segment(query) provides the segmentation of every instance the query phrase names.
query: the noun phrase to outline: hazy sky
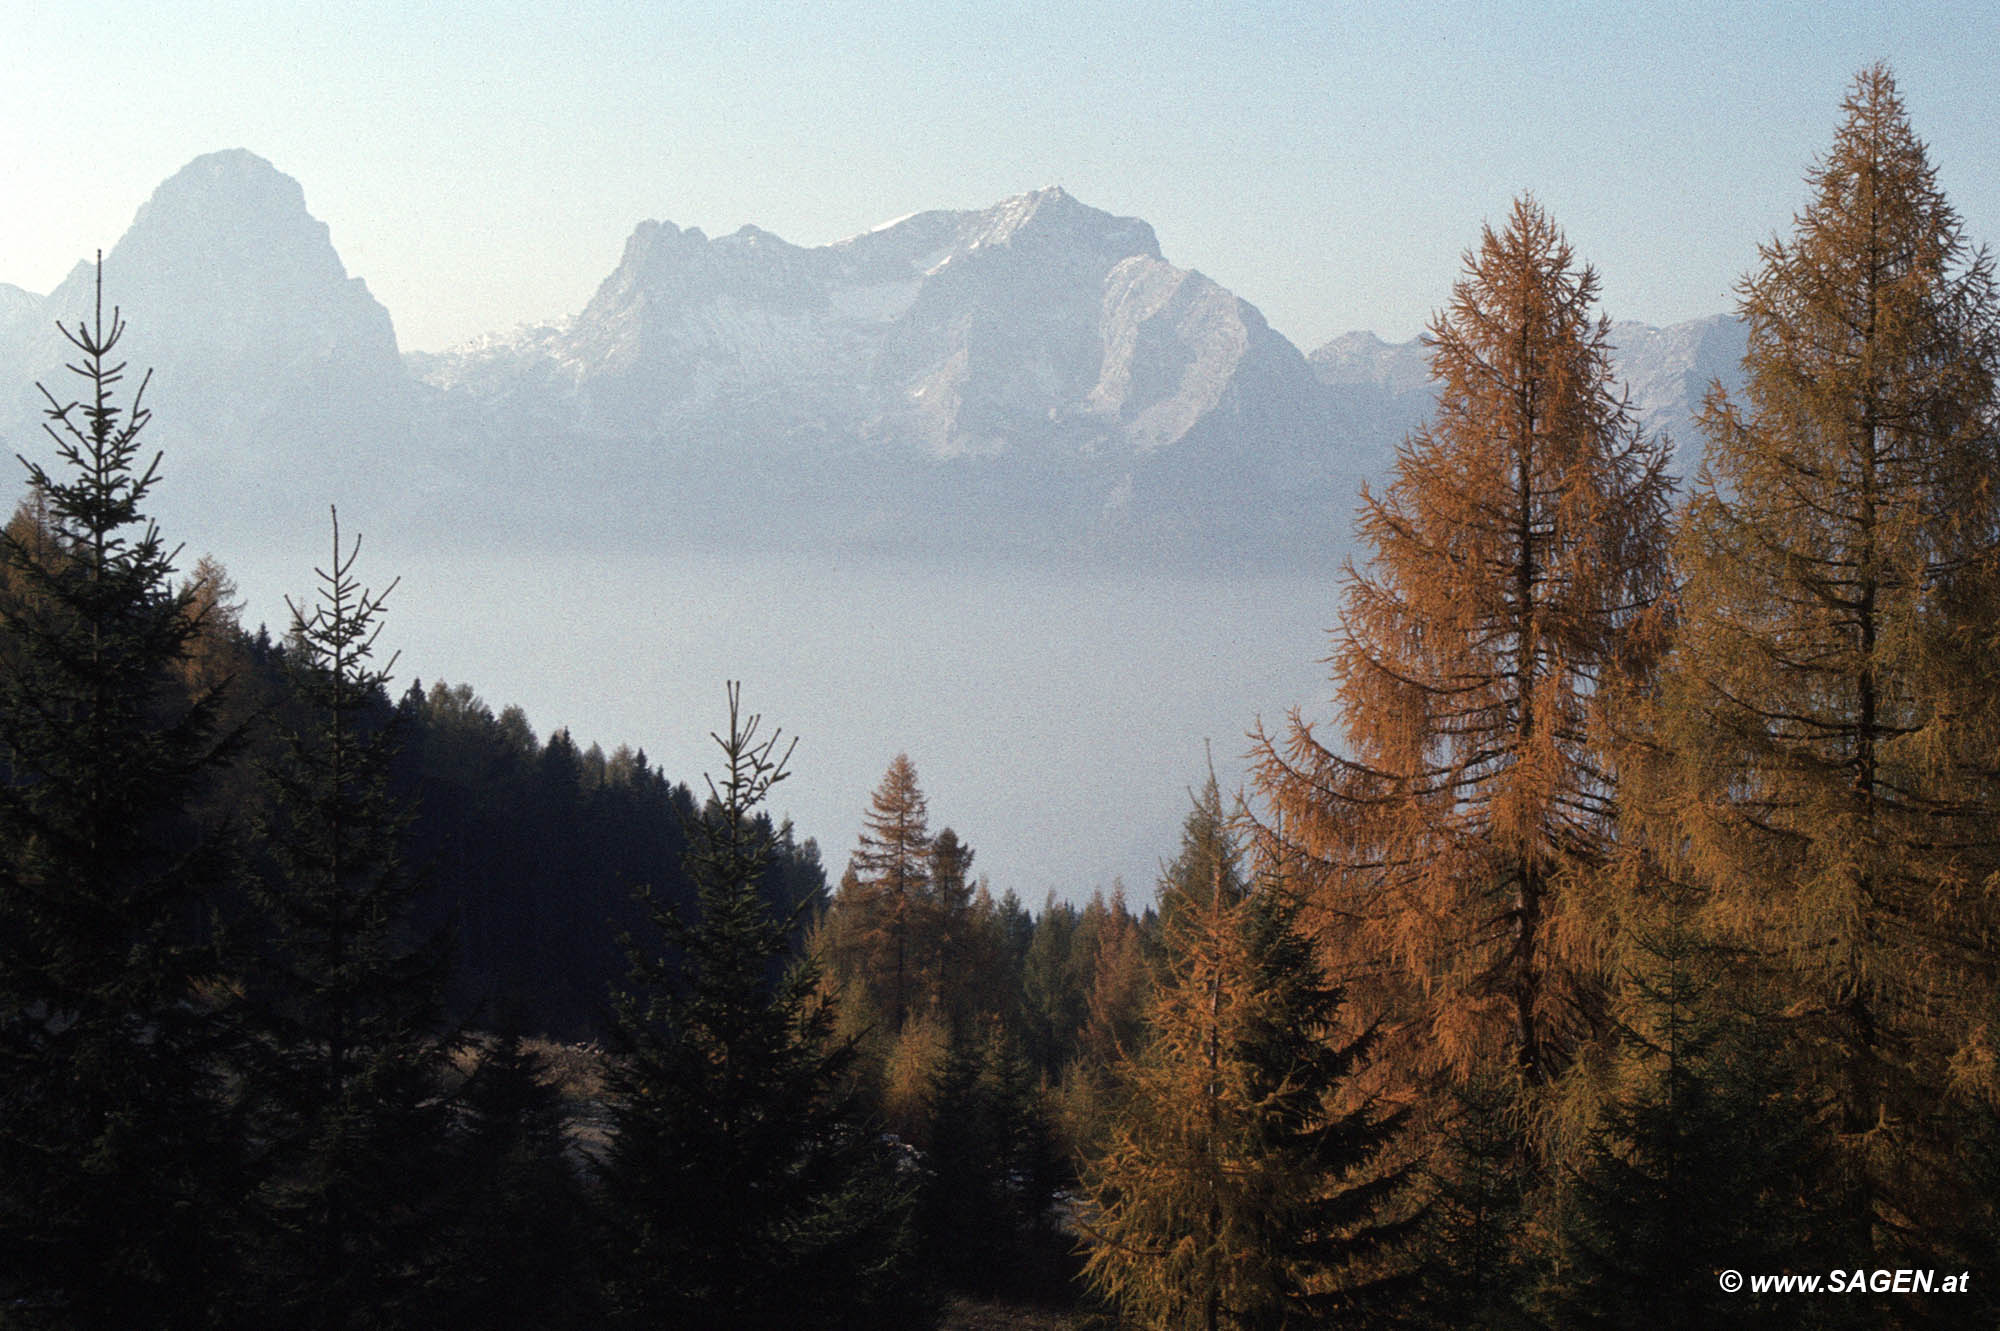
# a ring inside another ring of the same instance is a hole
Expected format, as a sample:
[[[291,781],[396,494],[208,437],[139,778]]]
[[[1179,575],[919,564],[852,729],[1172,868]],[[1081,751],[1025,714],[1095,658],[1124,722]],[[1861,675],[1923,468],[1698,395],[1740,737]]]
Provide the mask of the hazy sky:
[[[14,0],[0,37],[0,280],[46,292],[91,248],[113,244],[155,186],[198,153],[247,146],[299,180],[346,263],[392,311],[403,347],[426,349],[580,309],[642,217],[725,233],[751,221],[801,245],[831,242],[913,209],[974,206],[1054,183],[1091,205],[1152,221],[1169,260],[1202,270],[1251,301],[1306,350],[1353,327],[1409,338],[1445,298],[1462,253],[1517,192],[1534,190],[1601,274],[1606,309],[1661,324],[1727,308],[1733,284],[1803,199],[1802,172],[1830,139],[1842,94],[1859,66],[1886,59],[1974,239],[2000,236],[2000,182],[1993,137],[2000,110],[2000,18],[1993,4],[1129,4],[1098,0],[730,5],[639,0],[433,4]]]

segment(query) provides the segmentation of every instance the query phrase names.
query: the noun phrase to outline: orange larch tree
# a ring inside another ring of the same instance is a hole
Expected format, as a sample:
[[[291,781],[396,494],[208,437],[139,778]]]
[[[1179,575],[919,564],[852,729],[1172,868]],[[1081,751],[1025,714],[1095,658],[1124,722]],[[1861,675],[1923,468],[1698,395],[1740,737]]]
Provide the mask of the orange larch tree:
[[[928,828],[927,802],[909,756],[898,753],[874,792],[859,841],[836,896],[830,921],[835,969],[846,976],[861,975],[889,1033],[899,1031],[919,996],[922,965],[927,956],[928,920],[932,903],[934,840]]]
[[[2000,620],[2000,303],[1989,257],[1970,250],[1885,67],[1858,76],[1831,151],[1809,178],[1813,194],[1789,238],[1773,240],[1740,290],[1749,333],[1745,400],[1712,393],[1702,424],[1709,447],[1682,526],[1677,561],[1684,571],[1673,654],[1650,719],[1661,765],[1634,764],[1636,832],[1707,891],[1716,925],[1749,954],[1767,958],[1792,1040],[1817,1056],[1837,1140],[1846,1145],[1858,1210],[1881,1233],[1923,1224],[1917,1212],[1953,1209],[1954,1139],[1968,1119],[2000,1110],[1993,1035],[2000,1009],[2000,696],[1994,688],[1995,627]],[[1987,1184],[1958,1191],[1974,1197],[1992,1215]]]
[[[1302,924],[1301,902],[1279,864],[1246,883],[1238,870],[1239,851],[1212,781],[1186,821],[1182,856],[1161,876],[1160,968],[1144,1009],[1145,1036],[1111,1062],[1119,1111],[1085,1153],[1076,1222],[1087,1255],[1082,1277],[1132,1325],[1239,1331],[1323,1323],[1406,1295],[1402,1253],[1410,1228],[1412,1167],[1393,1158],[1406,1112],[1383,1107],[1351,1089],[1374,1044],[1374,1030],[1354,1030]]]
[[[1258,735],[1258,787],[1282,839],[1318,873],[1322,932],[1358,998],[1399,1024],[1405,1057],[1460,1074],[1496,1058],[1512,1062],[1531,1083],[1552,1073],[1597,1020],[1600,934],[1584,907],[1587,877],[1605,852],[1612,817],[1610,776],[1590,737],[1593,702],[1611,674],[1638,664],[1643,620],[1667,580],[1665,448],[1642,435],[1613,381],[1608,320],[1592,314],[1598,283],[1539,205],[1524,197],[1498,232],[1489,227],[1427,337],[1440,396],[1434,416],[1400,447],[1394,477],[1380,495],[1363,490],[1358,533],[1372,551],[1364,571],[1348,566],[1344,618],[1331,659],[1347,746],[1326,746],[1296,713],[1282,735]]]

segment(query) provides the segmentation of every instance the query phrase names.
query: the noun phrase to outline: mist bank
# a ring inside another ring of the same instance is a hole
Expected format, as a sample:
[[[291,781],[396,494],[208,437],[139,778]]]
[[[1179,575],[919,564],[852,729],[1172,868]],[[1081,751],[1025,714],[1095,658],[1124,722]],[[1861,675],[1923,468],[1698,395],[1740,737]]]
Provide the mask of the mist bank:
[[[978,852],[974,872],[1034,903],[1050,891],[1074,900],[1122,879],[1137,899],[1147,898],[1212,755],[1225,790],[1235,788],[1250,727],[1296,706],[1326,711],[1325,628],[1333,622],[1337,589],[1330,570],[1318,575],[1159,573],[705,552],[618,555],[501,553],[369,529],[343,510],[343,529],[364,532],[363,574],[377,586],[397,577],[381,647],[398,652],[396,692],[412,681],[469,683],[493,706],[520,704],[539,733],[566,727],[580,746],[629,744],[696,789],[718,758],[710,737],[728,679],[742,680],[746,705],[799,739],[792,775],[773,795],[773,809],[819,843],[834,877],[853,848],[870,792],[896,753],[907,752],[921,773],[936,825],[950,825]],[[292,549],[220,552],[248,602],[244,620],[275,624],[308,584],[324,535],[302,531]]]

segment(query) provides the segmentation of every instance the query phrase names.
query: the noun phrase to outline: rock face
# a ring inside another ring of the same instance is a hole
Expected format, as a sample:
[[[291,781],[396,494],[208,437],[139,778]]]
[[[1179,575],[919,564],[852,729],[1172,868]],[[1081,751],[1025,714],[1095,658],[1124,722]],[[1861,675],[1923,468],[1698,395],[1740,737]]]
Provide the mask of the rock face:
[[[1314,350],[1308,359],[1314,374],[1337,405],[1349,429],[1358,435],[1385,441],[1388,448],[1421,423],[1435,405],[1436,392],[1431,380],[1428,354],[1420,340],[1387,344],[1370,332],[1349,332]]]
[[[1164,262],[1149,224],[1097,211],[1054,187],[1009,199],[985,211],[920,213],[837,244],[806,250],[751,226],[717,240],[661,222],[642,222],[628,241],[620,264],[575,318],[414,362],[426,382],[497,401],[528,394],[589,432],[629,437],[707,435],[719,415],[777,432],[894,445],[936,460],[1067,450],[1146,454],[1182,441],[1211,414],[1244,396],[1238,382],[1317,396],[1301,358],[1249,305],[1203,277]]]
[[[16,286],[0,282],[0,339],[16,336],[28,321],[38,316],[42,305],[41,298]]]
[[[199,157],[160,186],[104,260],[106,318],[115,304],[128,326],[116,354],[134,368],[121,388],[136,390],[139,370],[152,369],[146,400],[155,414],[146,436],[172,460],[165,470],[173,508],[205,507],[224,514],[308,488],[318,492],[302,506],[305,521],[343,486],[355,486],[406,428],[412,389],[400,362],[390,317],[359,278],[348,277],[323,223],[309,215],[300,184],[252,153],[238,150]],[[11,443],[34,435],[44,404],[35,382],[66,398],[82,383],[61,367],[76,356],[56,329],[90,318],[96,296],[95,266],[81,262],[56,290],[10,318],[20,299],[0,292],[0,379],[6,387],[0,425]]]
[[[803,248],[751,226],[717,239],[664,222],[641,222],[590,303],[573,317],[440,353],[398,357],[390,315],[345,268],[297,182],[244,150],[202,156],[162,184],[106,259],[107,293],[130,321],[123,357],[155,372],[149,395],[176,502],[209,525],[316,522],[328,501],[362,502],[376,518],[460,540],[477,531],[517,544],[531,523],[537,540],[756,540],[780,543],[1228,562],[1321,560],[1344,544],[1355,488],[1434,405],[1423,348],[1351,333],[1305,357],[1242,298],[1164,258],[1149,224],[1091,208],[1054,187],[980,210],[920,212],[833,245]],[[21,448],[40,417],[36,379],[62,392],[67,349],[53,328],[89,312],[96,273],[83,264],[47,298],[0,285],[0,432]],[[1711,374],[1730,379],[1742,334],[1731,319],[1665,328],[1618,324],[1619,353],[1647,422],[1679,426]]]
[[[300,185],[251,153],[238,150],[199,157],[159,187],[105,259],[109,294],[130,322],[129,358],[155,368],[156,391],[202,403],[239,400],[251,386],[306,390],[317,396],[360,385],[402,380],[391,319],[360,278],[348,278],[324,224],[308,214]],[[63,357],[50,320],[72,321],[90,313],[96,279],[91,265],[81,264],[40,306],[42,328],[16,354],[43,350],[47,369]]]
[[[1629,321],[1614,322],[1611,331],[1618,368],[1630,391],[1633,408],[1648,431],[1664,431],[1688,457],[1699,451],[1701,436],[1695,423],[1711,384],[1718,382],[1740,400],[1743,381],[1742,360],[1747,348],[1747,325],[1734,316],[1716,315],[1662,328]]]
[[[784,512],[784,528],[823,541],[1035,549],[1164,550],[1202,543],[1215,553],[1253,525],[1233,504],[1256,510],[1259,530],[1274,530],[1298,516],[1263,502],[1272,483],[1289,495],[1330,473],[1349,474],[1348,441],[1332,436],[1324,392],[1301,355],[1248,304],[1200,274],[1168,264],[1148,223],[1110,215],[1049,187],[979,211],[918,213],[833,245],[802,249],[752,226],[716,239],[663,222],[642,222],[592,301],[572,319],[409,361],[415,375],[507,434],[524,421],[573,441],[573,458],[612,474],[681,526],[714,511],[715,487],[723,481]]]

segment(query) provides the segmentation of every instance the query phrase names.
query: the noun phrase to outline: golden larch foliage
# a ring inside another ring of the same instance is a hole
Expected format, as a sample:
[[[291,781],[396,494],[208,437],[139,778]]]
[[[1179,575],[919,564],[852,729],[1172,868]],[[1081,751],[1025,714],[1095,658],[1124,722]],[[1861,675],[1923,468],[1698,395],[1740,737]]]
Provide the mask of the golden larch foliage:
[[[1372,552],[1363,571],[1348,567],[1345,606],[1331,659],[1346,747],[1326,746],[1296,714],[1282,736],[1259,734],[1257,786],[1294,855],[1317,870],[1323,931],[1335,941],[1334,967],[1373,1013],[1396,1015],[1400,1063],[1461,1073],[1498,1056],[1538,1080],[1558,1068],[1598,1018],[1600,932],[1587,906],[1588,878],[1610,837],[1612,781],[1590,735],[1594,702],[1611,674],[1638,666],[1645,637],[1637,628],[1665,584],[1667,483],[1662,446],[1642,435],[1613,381],[1608,321],[1593,314],[1597,282],[1534,200],[1520,199],[1501,230],[1487,229],[1427,338],[1440,397],[1433,418],[1403,443],[1387,490],[1362,495],[1358,535]]]
[[[1994,874],[2000,867],[2000,689],[1994,688],[1995,633],[2000,624],[2000,455],[1994,377],[2000,330],[1990,259],[1971,251],[1883,66],[1857,77],[1831,151],[1809,177],[1812,194],[1790,237],[1772,240],[1740,290],[1749,332],[1746,401],[1713,391],[1703,420],[1707,458],[1687,506],[1677,557],[1685,573],[1674,652],[1646,726],[1652,757],[1633,764],[1635,818],[1654,852],[1673,859],[1709,892],[1716,925],[1774,963],[1772,979],[1798,1037],[1821,1048],[1823,1079],[1870,1211],[1898,1226],[1936,1183],[1916,1162],[1940,1154],[1953,1070],[1982,1066],[1969,1052],[1992,1035],[2000,941]],[[2000,1104],[1990,1078],[1972,1077],[1974,1093]]]
[[[898,753],[874,791],[859,840],[828,917],[829,960],[840,975],[864,977],[874,1005],[892,1032],[899,1030],[918,1004],[922,966],[931,953],[933,839],[929,831],[927,803],[908,755]]]
[[[1373,1038],[1347,1034],[1340,992],[1326,983],[1286,885],[1272,877],[1245,893],[1217,878],[1216,890],[1164,904],[1162,973],[1147,1005],[1145,1044],[1114,1063],[1119,1111],[1085,1162],[1079,1220],[1087,1254],[1083,1277],[1134,1326],[1212,1330],[1323,1324],[1328,1314],[1355,1307],[1399,1284],[1370,1266],[1401,1241],[1407,1170],[1384,1162],[1402,1119],[1367,1102],[1348,1104],[1347,1090]]]

